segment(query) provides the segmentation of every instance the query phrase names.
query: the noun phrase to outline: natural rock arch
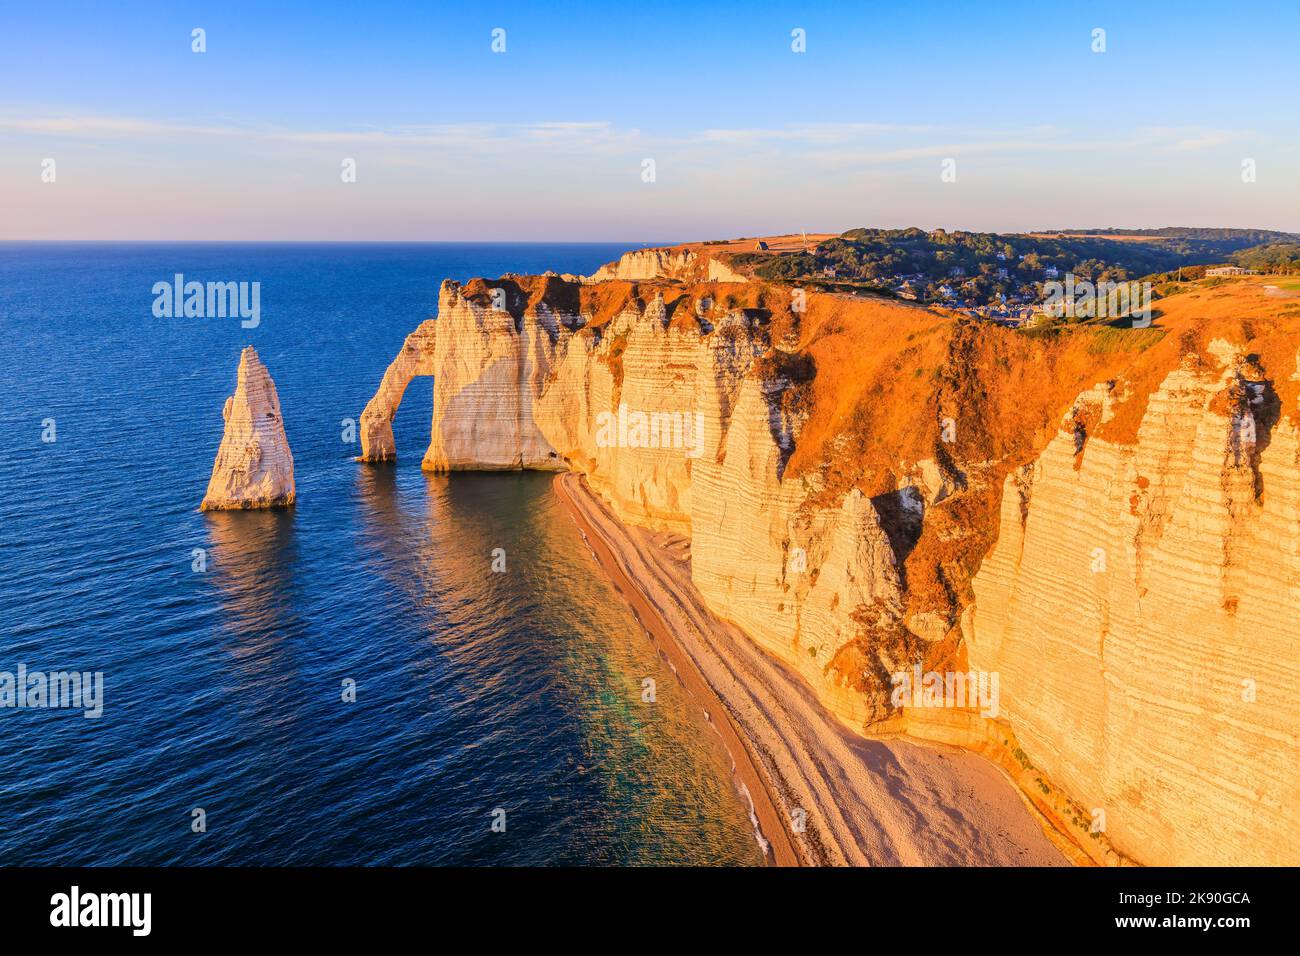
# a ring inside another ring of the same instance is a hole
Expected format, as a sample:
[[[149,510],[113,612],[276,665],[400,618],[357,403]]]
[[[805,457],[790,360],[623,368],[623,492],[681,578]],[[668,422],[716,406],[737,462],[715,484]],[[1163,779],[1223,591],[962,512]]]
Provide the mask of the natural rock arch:
[[[549,306],[538,304],[539,315],[525,315],[524,297],[512,280],[503,279],[489,289],[481,279],[470,284],[468,293],[457,283],[447,279],[440,287],[438,317],[423,322],[405,341],[361,417],[362,461],[381,462],[397,458],[391,425],[409,381],[417,375],[434,376],[434,403],[429,445],[420,466],[426,471],[539,469],[563,470],[567,465],[534,417],[534,406],[556,361],[557,327]],[[491,293],[497,288],[506,293],[506,303],[499,304]]]
[[[388,367],[378,389],[363,411],[360,422],[362,452],[358,460],[369,462],[394,461],[396,456],[392,422],[408,384],[414,377],[435,375],[436,320],[430,319],[425,321],[406,338],[399,353]]]

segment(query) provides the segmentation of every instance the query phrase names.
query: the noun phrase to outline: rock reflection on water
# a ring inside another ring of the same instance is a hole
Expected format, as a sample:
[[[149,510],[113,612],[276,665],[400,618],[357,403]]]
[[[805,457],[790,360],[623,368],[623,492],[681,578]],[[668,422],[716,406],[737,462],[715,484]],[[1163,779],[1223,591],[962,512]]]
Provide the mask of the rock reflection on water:
[[[239,771],[267,781],[283,771],[283,754],[312,732],[312,721],[299,705],[311,680],[303,677],[304,662],[301,647],[309,629],[303,617],[303,597],[296,578],[301,561],[294,509],[206,512],[203,517],[209,536],[208,572],[221,604],[221,640],[224,662],[222,684],[201,697],[197,705],[203,712],[219,708],[222,717],[212,716],[213,724],[235,734]],[[261,807],[249,808],[250,818],[274,805],[275,788],[268,788]]]
[[[239,639],[265,639],[301,630],[294,573],[298,557],[294,509],[204,512],[209,538],[208,569],[219,589],[229,631]],[[244,656],[236,648],[236,656]]]

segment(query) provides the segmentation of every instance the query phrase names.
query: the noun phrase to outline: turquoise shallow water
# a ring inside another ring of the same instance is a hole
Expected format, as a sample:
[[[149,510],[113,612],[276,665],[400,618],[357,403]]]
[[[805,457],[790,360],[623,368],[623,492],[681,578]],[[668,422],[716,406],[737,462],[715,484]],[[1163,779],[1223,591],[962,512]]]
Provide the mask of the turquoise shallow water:
[[[12,864],[432,864],[759,863],[759,852],[716,739],[595,565],[541,474],[427,476],[419,470],[432,402],[429,379],[414,382],[396,422],[398,465],[358,466],[340,422],[358,415],[405,335],[435,307],[439,279],[543,270],[589,272],[623,247],[587,245],[408,245],[0,244],[0,669],[103,671],[104,717],[89,721],[75,711],[0,708],[0,861]],[[276,381],[296,464],[299,505],[285,512],[204,515],[197,512],[221,433],[221,405],[232,389],[239,348],[254,343]],[[201,281],[261,281],[261,325],[243,330],[236,319],[156,319],[151,287],[178,272]],[[505,548],[507,573],[491,573],[491,549]],[[657,703],[640,702],[644,677],[657,680]],[[191,833],[192,810],[206,811],[207,832]],[[192,571],[194,548],[207,551],[207,571]],[[344,679],[356,681],[356,702],[341,700]],[[496,809],[505,810],[505,833],[491,829]],[[50,418],[58,440],[40,440]]]

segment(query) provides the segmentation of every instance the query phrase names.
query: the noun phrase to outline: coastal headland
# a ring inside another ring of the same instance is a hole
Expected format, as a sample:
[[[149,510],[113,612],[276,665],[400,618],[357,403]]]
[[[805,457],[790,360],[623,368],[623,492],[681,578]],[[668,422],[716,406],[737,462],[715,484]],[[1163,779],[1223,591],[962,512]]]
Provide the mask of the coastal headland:
[[[1300,312],[1254,276],[1171,281],[1157,296],[1152,323],[1091,319],[1012,325],[965,310],[747,274],[745,254],[699,245],[632,252],[589,277],[543,275],[442,283],[438,314],[409,335],[361,418],[362,461],[393,459],[392,419],[412,377],[434,377],[434,416],[423,466],[431,471],[533,469],[580,474],[589,495],[561,489],[603,540],[646,627],[676,641],[730,717],[743,748],[731,751],[766,839],[786,832],[801,859],[819,863],[1010,862],[1009,854],[1103,864],[1294,864],[1300,800],[1300,704],[1288,690],[1300,676],[1300,657],[1285,622],[1299,612],[1300,514]],[[1020,827],[1034,817],[1044,826],[1036,843]],[[754,774],[765,782],[770,804],[754,796]]]

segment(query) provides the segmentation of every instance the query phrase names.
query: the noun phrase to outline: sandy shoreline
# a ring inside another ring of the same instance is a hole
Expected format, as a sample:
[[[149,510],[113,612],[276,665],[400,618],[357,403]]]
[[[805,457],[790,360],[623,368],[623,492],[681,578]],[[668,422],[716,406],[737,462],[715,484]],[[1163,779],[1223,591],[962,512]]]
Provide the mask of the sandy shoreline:
[[[770,861],[783,865],[1068,865],[1005,776],[987,760],[955,748],[897,740],[871,740],[851,733],[823,708],[803,681],[757,647],[735,627],[710,613],[690,579],[688,541],[676,535],[658,534],[620,523],[579,474],[567,473],[556,477],[555,488],[601,565],[669,659],[688,691],[702,706],[732,757],[737,781],[749,794],[756,822],[770,848]]]
[[[761,836],[769,861],[779,866],[797,866],[802,863],[765,781],[726,708],[690,658],[671,634],[663,617],[653,606],[615,554],[617,542],[611,541],[603,522],[593,513],[598,506],[589,490],[578,475],[569,473],[557,476],[555,488],[598,562],[623,597],[631,604],[634,615],[660,647],[690,695],[702,706],[706,717],[719,734],[733,764],[733,776],[750,806],[751,818]]]

